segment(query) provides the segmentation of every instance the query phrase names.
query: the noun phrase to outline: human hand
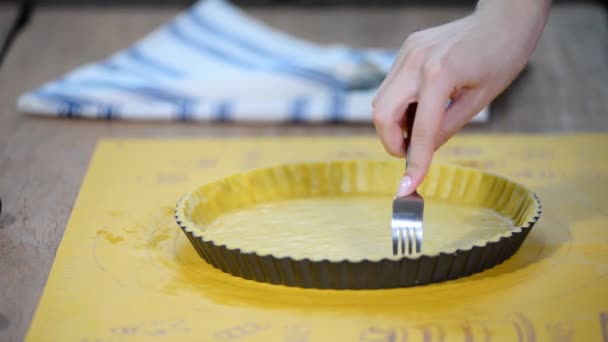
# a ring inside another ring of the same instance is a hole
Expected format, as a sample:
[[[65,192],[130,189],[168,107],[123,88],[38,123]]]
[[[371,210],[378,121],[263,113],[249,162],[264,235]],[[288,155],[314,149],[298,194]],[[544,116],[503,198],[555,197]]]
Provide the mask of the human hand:
[[[447,24],[413,33],[406,39],[392,68],[379,89],[372,103],[374,125],[387,152],[397,157],[404,157],[406,148],[403,134],[406,110],[410,104],[417,104],[412,137],[408,137],[407,141],[412,141],[408,170],[398,186],[397,196],[405,196],[414,191],[424,179],[435,151],[440,147],[509,85],[526,64],[538,41],[548,16],[550,0],[480,0],[474,14]]]

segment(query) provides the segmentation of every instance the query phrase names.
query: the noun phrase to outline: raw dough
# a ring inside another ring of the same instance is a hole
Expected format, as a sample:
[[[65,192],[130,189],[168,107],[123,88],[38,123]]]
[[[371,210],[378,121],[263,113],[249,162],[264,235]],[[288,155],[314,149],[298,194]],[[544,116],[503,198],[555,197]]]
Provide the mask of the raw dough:
[[[218,244],[225,244],[229,247],[277,256],[290,256],[298,259],[302,258],[339,260],[344,259],[355,260],[370,259],[375,260],[392,256],[390,220],[392,207],[392,197],[376,197],[309,198],[282,201],[262,204],[242,210],[222,215],[210,224],[202,228],[207,239],[212,239]],[[449,251],[459,248],[468,248],[514,228],[513,222],[490,209],[458,205],[427,199],[425,201],[423,254],[435,254],[440,251]]]

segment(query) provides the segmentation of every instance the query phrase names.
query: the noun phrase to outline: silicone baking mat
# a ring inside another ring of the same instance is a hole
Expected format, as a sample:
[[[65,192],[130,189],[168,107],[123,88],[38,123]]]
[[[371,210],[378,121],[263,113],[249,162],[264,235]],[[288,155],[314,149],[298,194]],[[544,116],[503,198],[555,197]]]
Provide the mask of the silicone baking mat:
[[[113,139],[101,141],[96,148],[26,339],[34,341],[292,341],[536,341],[608,341],[608,135],[500,136],[458,136],[441,149],[435,159],[491,170],[523,183],[539,194],[544,208],[543,216],[514,257],[493,269],[454,281],[418,287],[386,290],[323,290],[292,288],[250,281],[228,275],[203,262],[174,221],[172,210],[180,197],[198,185],[239,170],[286,162],[349,159],[389,158],[375,137],[309,138],[134,140]]]

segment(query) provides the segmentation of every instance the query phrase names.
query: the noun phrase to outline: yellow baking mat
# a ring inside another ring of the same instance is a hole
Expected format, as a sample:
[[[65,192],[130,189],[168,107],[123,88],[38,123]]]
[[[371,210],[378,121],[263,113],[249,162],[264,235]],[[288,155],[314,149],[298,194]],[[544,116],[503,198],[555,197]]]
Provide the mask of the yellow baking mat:
[[[107,139],[99,143],[91,161],[27,337],[31,341],[314,341],[602,341],[608,341],[608,148],[608,135],[499,136],[463,135],[453,139],[436,155],[436,160],[486,169],[507,176],[528,186],[540,196],[545,211],[519,251],[502,265],[475,275],[450,282],[403,289],[357,291],[301,289],[258,283],[225,274],[202,261],[174,221],[173,210],[180,197],[199,185],[240,170],[286,162],[388,158],[376,138],[347,137],[335,138],[195,139],[153,140]]]

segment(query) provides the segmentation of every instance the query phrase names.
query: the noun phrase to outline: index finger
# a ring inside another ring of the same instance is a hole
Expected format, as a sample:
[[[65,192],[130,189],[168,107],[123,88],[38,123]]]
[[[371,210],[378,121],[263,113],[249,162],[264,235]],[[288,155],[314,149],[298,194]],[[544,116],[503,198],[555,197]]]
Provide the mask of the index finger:
[[[423,82],[420,92],[411,138],[408,137],[408,145],[410,145],[410,153],[405,177],[409,177],[409,179],[404,181],[409,184],[406,195],[413,192],[423,180],[429,168],[435,148],[436,135],[438,134],[446,108],[446,104],[449,98],[451,91],[451,87],[447,82],[431,79],[426,79]]]

